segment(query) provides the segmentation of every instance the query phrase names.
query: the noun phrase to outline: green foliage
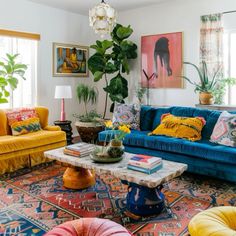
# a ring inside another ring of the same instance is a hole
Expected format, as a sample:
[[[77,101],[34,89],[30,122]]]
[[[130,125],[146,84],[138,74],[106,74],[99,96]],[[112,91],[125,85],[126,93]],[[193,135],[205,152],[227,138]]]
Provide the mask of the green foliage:
[[[139,86],[136,90],[135,92],[137,97],[139,101],[139,103],[142,103],[142,100],[147,91],[147,88],[142,88],[144,87]]]
[[[89,112],[88,113],[83,115],[73,114],[74,117],[78,119],[82,122],[87,122],[100,123],[101,119],[101,115],[96,112],[96,111],[93,110]]]
[[[6,59],[3,60],[5,61],[0,61],[0,103],[7,103],[9,99],[6,99],[10,96],[9,87],[13,92],[17,87],[18,83],[18,79],[25,79],[24,74],[25,76],[25,72],[27,69],[27,65],[19,63],[16,62],[16,60],[19,55],[20,54],[10,55],[11,54],[6,54]]]
[[[217,82],[216,88],[213,93],[215,99],[215,103],[217,104],[221,104],[225,103],[223,102],[224,94],[225,96],[227,86],[232,86],[236,85],[236,78],[232,78],[228,77],[230,78],[224,78],[218,81]]]
[[[128,95],[128,83],[126,79],[120,74],[123,73],[129,74],[130,70],[129,60],[137,58],[137,45],[131,41],[127,40],[133,32],[130,26],[125,27],[119,24],[117,24],[111,33],[111,40],[105,40],[101,41],[97,40],[95,45],[89,46],[97,51],[90,57],[88,61],[88,68],[93,73],[95,83],[105,77],[106,82],[106,86],[104,90],[109,96],[113,103],[111,107],[114,107],[114,102],[124,102],[124,100]],[[109,81],[107,79],[107,74],[113,74],[115,73],[114,77]],[[107,99],[106,99],[104,115],[103,119],[106,113]]]
[[[93,87],[83,84],[79,84],[76,91],[77,93],[77,97],[79,101],[79,103],[82,103],[83,101],[84,105],[86,114],[87,117],[89,115],[87,108],[88,103],[95,104],[97,100],[98,94],[97,88]]]
[[[193,66],[196,70],[198,74],[200,81],[200,83],[193,82],[188,78],[185,76],[181,76],[190,83],[195,86],[195,92],[214,92],[215,88],[216,90],[217,80],[216,80],[220,67],[213,75],[211,79],[208,71],[207,66],[205,61],[202,61],[202,67],[198,67],[194,64],[189,62],[184,62],[184,64]]]

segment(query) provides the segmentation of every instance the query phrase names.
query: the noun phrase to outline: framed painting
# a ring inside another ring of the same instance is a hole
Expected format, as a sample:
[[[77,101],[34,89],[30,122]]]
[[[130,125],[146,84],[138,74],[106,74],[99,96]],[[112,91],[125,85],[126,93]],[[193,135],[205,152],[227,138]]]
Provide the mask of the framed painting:
[[[181,78],[182,74],[183,64],[182,60],[183,60],[182,36],[182,32],[175,32],[177,33],[156,34],[158,35],[142,36],[141,39],[141,48],[142,72],[141,83],[142,87],[151,88],[183,88],[183,78]]]
[[[67,76],[76,77],[88,77],[88,66],[87,64],[89,52],[89,47],[70,44],[53,43],[53,76],[57,76],[61,77],[64,76],[69,77]]]

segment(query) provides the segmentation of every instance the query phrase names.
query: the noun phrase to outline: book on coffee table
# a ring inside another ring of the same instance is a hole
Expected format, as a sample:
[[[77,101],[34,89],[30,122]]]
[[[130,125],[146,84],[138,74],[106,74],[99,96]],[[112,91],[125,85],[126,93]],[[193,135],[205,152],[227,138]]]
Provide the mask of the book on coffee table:
[[[158,157],[151,156],[139,154],[137,154],[130,158],[130,159],[128,163],[130,165],[139,167],[144,168],[150,169],[155,167],[162,163],[162,159]]]
[[[93,144],[83,143],[85,142],[82,142],[78,143],[66,146],[63,151],[64,153],[64,154],[78,157],[82,157],[88,155],[92,153],[95,147]]]
[[[128,163],[127,167],[128,169],[137,171],[142,172],[148,174],[150,174],[154,173],[162,168],[162,163],[159,163],[159,164],[152,168],[148,169],[149,168],[144,168],[136,166],[130,165]]]

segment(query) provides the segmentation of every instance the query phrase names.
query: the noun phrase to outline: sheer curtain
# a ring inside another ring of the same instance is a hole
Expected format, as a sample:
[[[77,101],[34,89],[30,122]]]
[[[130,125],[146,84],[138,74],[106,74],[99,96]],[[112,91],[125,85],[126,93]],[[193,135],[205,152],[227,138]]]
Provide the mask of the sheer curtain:
[[[214,14],[210,15],[207,15],[201,16],[200,43],[200,61],[204,60],[207,64],[209,69],[209,72],[213,74],[214,72],[220,68],[220,72],[218,77],[222,77],[223,75],[224,70],[223,65],[223,31],[222,14]]]
[[[0,108],[7,108],[26,107],[35,106],[37,98],[36,90],[37,82],[36,84],[37,78],[37,48],[38,42],[35,40],[16,38],[10,37],[0,36],[0,62],[6,57],[6,53],[13,54],[20,53],[17,60],[22,63],[27,64],[28,68],[25,75],[26,80],[19,80],[17,89],[12,92],[9,99],[8,97],[9,103],[5,104],[0,104]]]

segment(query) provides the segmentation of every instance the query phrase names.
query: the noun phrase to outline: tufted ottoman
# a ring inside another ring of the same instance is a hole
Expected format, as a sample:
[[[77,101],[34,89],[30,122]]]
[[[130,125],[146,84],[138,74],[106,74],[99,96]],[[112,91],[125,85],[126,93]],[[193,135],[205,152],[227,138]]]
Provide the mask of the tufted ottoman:
[[[193,236],[236,236],[236,207],[226,206],[222,206],[224,207],[218,207],[212,208],[197,214],[197,215],[193,217],[188,226],[190,235]]]
[[[112,221],[104,219],[94,218],[83,218],[76,220],[67,222],[57,226],[47,233],[46,232],[45,236],[129,236],[133,235],[131,234],[122,226]]]

